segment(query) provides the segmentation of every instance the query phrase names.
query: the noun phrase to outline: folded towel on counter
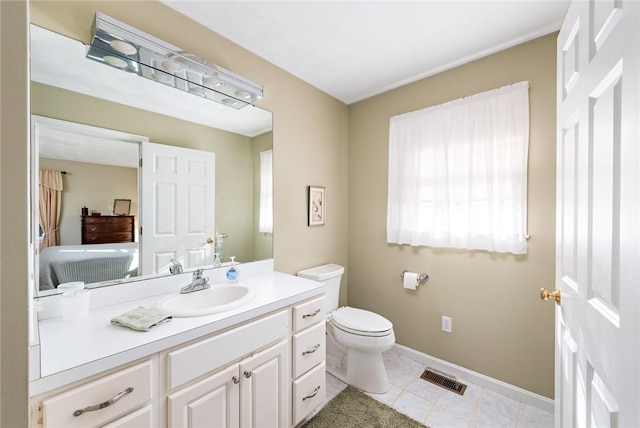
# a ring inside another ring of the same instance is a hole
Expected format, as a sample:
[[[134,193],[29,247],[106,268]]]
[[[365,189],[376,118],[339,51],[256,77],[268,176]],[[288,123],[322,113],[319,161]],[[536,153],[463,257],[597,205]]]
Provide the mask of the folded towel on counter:
[[[118,326],[125,327],[138,331],[148,331],[153,327],[163,323],[171,321],[172,316],[158,310],[143,307],[139,307],[122,314],[111,319],[111,324]]]

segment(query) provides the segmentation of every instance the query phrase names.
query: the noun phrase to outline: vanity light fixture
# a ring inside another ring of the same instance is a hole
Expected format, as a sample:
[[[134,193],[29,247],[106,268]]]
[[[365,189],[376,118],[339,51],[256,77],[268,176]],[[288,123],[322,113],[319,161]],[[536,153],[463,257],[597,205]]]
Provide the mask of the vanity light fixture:
[[[262,86],[194,55],[183,51],[179,48],[134,28],[102,13],[97,12],[92,28],[92,42],[87,47],[86,57],[102,63],[155,81],[237,109],[252,104],[263,96]]]

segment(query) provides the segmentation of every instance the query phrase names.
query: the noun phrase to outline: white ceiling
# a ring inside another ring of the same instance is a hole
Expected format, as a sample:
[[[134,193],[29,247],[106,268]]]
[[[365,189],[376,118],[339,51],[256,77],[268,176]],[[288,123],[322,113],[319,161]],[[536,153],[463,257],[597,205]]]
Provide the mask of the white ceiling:
[[[347,104],[353,103],[549,33],[558,30],[568,7],[569,0],[525,0],[358,1],[210,1],[162,0],[167,5],[199,22],[250,51]]]

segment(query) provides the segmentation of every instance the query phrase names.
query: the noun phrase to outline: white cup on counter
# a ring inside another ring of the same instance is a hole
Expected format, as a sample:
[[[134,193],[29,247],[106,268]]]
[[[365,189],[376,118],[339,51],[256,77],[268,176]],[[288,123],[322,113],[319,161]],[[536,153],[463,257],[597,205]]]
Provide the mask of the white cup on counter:
[[[67,283],[61,284],[57,288],[63,292],[61,296],[61,303],[63,320],[68,321],[73,320],[84,319],[88,317],[90,301],[90,290],[84,288],[84,282],[71,282]]]

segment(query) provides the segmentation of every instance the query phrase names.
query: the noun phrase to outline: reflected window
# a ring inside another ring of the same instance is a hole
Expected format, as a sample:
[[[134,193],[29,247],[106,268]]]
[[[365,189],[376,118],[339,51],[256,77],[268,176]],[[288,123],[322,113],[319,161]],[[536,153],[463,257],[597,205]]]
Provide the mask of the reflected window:
[[[260,199],[259,222],[259,232],[264,233],[273,233],[273,150],[268,150],[260,152]]]

